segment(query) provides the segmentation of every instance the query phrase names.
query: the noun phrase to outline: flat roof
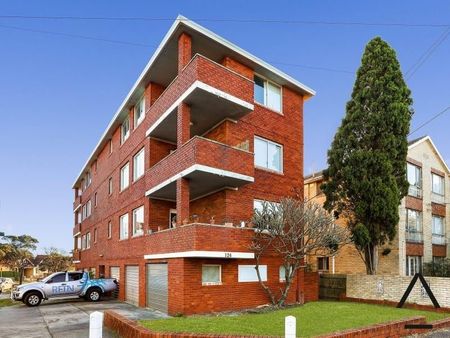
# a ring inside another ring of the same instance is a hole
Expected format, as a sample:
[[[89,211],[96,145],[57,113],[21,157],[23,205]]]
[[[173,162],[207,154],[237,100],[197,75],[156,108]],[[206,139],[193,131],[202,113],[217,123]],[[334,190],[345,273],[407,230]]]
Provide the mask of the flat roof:
[[[121,104],[80,172],[74,182],[72,188],[75,188],[98,154],[112,136],[112,134],[119,124],[120,119],[124,117],[128,113],[128,109],[139,99],[144,90],[149,77],[157,76],[157,74],[152,74],[157,63],[161,63],[161,57],[173,50],[173,38],[184,32],[203,39],[201,41],[210,45],[220,47],[220,51],[214,48],[214,55],[218,57],[220,53],[226,52],[228,56],[233,57],[252,68],[258,73],[266,73],[272,77],[274,81],[278,81],[282,85],[287,86],[302,93],[308,98],[314,96],[317,92],[278,69],[218,35],[198,24],[181,15],[179,15],[170,28],[133,86]]]

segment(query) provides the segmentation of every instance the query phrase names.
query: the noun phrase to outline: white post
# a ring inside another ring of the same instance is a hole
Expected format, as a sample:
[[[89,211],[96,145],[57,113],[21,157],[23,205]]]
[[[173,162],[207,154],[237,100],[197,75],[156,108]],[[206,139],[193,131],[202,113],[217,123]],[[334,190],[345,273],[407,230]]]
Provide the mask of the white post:
[[[296,338],[296,317],[292,316],[289,316],[285,317],[285,338]]]
[[[90,338],[102,338],[103,320],[104,315],[103,312],[96,311],[90,314],[89,337]]]

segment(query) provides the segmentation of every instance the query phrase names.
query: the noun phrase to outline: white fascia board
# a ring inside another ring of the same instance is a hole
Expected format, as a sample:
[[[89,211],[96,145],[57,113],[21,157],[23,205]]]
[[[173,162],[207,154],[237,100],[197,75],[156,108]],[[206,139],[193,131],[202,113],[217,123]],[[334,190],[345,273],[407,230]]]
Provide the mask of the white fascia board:
[[[77,233],[72,236],[75,237],[76,237],[80,235],[81,233],[82,232],[77,232]]]
[[[199,164],[195,164],[179,173],[166,180],[154,187],[145,192],[145,196],[148,196],[180,178],[186,176],[195,171],[201,171],[217,175],[222,176],[239,179],[250,182],[254,182],[254,178],[250,176],[237,173],[225,170],[223,170]]]
[[[171,112],[175,110],[178,106],[181,103],[193,92],[198,88],[224,99],[244,107],[250,110],[254,110],[254,105],[234,96],[200,81],[196,80],[172,105],[168,108],[146,132],[146,136],[148,136],[169,116]]]
[[[79,209],[81,208],[82,204],[80,203],[73,211],[74,213]]]
[[[144,259],[160,259],[181,258],[214,258],[237,259],[255,259],[255,254],[251,252],[234,252],[212,251],[185,251],[183,252],[174,252],[170,253],[154,254],[144,255]]]
[[[450,174],[450,169],[442,156],[435,145],[430,136],[426,136],[409,145],[408,148],[409,149],[410,149],[426,141],[429,141],[433,149],[436,153],[438,157],[438,158],[442,163],[444,167],[446,170],[447,174]]]

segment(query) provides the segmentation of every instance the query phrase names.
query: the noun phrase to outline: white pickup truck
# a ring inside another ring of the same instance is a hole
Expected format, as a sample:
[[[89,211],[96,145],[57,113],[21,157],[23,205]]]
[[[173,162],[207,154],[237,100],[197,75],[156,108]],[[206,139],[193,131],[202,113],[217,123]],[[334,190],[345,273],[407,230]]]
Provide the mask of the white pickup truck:
[[[45,278],[41,281],[20,285],[13,289],[11,293],[11,299],[24,302],[27,306],[38,306],[42,300],[46,300],[61,297],[77,297],[84,298],[91,301],[99,301],[103,294],[117,290],[117,281],[114,279],[90,279],[88,272],[77,272],[57,272]]]

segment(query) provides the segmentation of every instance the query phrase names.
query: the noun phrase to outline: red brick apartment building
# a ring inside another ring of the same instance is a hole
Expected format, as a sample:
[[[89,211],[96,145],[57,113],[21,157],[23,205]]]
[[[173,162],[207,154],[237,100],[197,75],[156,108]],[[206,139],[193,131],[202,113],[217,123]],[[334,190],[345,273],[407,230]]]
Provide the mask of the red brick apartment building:
[[[190,20],[179,17],[172,26],[108,126],[74,183],[74,261],[78,269],[89,269],[97,275],[116,277],[120,282],[119,298],[143,307],[153,308],[171,314],[188,314],[249,308],[269,302],[256,278],[254,255],[249,248],[253,232],[249,221],[262,200],[275,201],[291,193],[293,187],[303,192],[303,102],[314,95],[314,91],[268,64]],[[298,274],[288,301],[317,299],[317,290],[313,277],[302,271]],[[268,284],[275,287],[280,285],[280,259],[269,253],[263,260],[262,273]]]

